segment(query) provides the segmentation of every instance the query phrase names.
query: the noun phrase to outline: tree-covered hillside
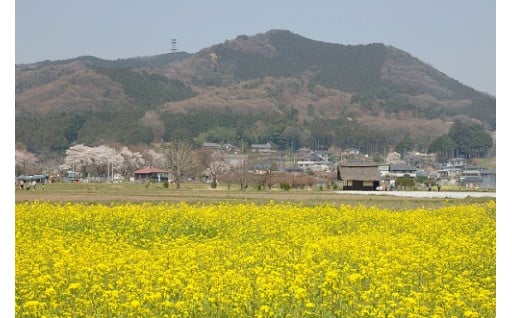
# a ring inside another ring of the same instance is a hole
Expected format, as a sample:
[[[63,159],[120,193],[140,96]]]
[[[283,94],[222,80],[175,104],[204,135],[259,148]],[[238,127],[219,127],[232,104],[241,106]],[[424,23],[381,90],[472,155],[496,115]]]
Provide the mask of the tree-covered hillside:
[[[100,73],[109,76],[112,80],[121,84],[125,93],[129,96],[135,99],[135,104],[142,105],[149,107],[172,101],[177,101],[189,98],[195,95],[191,88],[186,86],[183,82],[174,79],[170,79],[158,74],[147,73],[146,71],[139,72],[123,68],[96,68],[95,70]]]
[[[458,118],[468,119],[491,131],[495,130],[496,114],[496,99],[464,85],[405,52],[384,44],[346,45],[316,41],[282,30],[271,31],[251,36],[244,35],[202,50],[195,54],[177,53],[110,61],[88,56],[62,61],[45,61],[29,65],[16,65],[16,141],[18,146],[39,154],[48,153],[61,154],[74,143],[93,145],[108,143],[141,144],[181,140],[200,144],[204,142],[222,142],[240,145],[269,142],[281,149],[308,147],[313,149],[334,146],[359,149],[368,153],[383,153],[395,149],[407,135],[417,151],[425,151],[436,138],[448,133],[451,122]]]
[[[310,74],[309,80],[312,85],[319,84],[325,87],[348,91],[360,92],[379,85],[379,71],[384,59],[385,46],[381,44],[376,44],[349,46],[328,43],[310,40],[286,31],[275,31],[267,33],[269,43],[274,49],[272,53],[265,55],[239,49],[253,40],[249,37],[240,36],[235,40],[237,45],[221,44],[212,48],[219,58],[221,68],[234,68],[234,76],[236,80],[246,80],[268,76],[277,77],[300,77],[306,72]]]

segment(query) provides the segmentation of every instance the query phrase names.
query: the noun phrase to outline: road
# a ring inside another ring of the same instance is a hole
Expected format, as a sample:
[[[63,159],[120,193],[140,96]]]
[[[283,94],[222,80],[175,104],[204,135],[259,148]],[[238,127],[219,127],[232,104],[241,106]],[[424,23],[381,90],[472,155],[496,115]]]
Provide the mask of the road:
[[[464,191],[466,192],[447,191],[443,192],[443,191],[438,192],[436,191],[336,191],[336,193],[343,194],[375,195],[388,196],[406,197],[421,198],[452,198],[459,199],[469,197],[473,197],[477,198],[486,197],[496,198],[496,192],[472,192]]]

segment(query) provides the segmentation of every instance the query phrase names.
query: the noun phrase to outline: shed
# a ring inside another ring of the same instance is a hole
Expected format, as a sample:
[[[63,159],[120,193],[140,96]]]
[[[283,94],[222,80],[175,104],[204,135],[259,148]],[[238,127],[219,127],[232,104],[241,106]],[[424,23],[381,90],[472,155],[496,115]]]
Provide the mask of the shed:
[[[168,172],[165,170],[159,168],[151,167],[145,167],[134,171],[134,179],[137,181],[142,181],[147,182],[145,181],[158,182],[164,182],[168,181]]]
[[[340,163],[337,168],[337,180],[343,181],[342,186],[342,190],[364,190],[369,191],[376,190],[379,185],[380,181],[380,174],[379,170],[378,165],[374,164],[360,163]]]
[[[39,174],[37,175],[35,175],[31,176],[31,180],[35,180],[38,183],[47,183],[48,181],[48,176]]]
[[[15,178],[17,179],[15,180],[31,181],[35,180],[38,183],[46,183],[48,179],[48,176],[44,175],[35,175],[29,176],[25,175],[21,175]]]
[[[461,178],[460,182],[461,186],[467,189],[475,189],[479,188],[482,184],[482,178],[481,178],[477,176],[467,176],[462,178]]]

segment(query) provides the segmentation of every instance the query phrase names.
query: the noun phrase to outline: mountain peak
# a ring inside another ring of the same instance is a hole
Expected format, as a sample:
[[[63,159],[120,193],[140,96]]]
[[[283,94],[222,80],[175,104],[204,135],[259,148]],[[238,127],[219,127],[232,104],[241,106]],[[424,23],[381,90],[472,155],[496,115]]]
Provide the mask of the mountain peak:
[[[233,40],[228,41],[224,44],[227,48],[245,53],[246,54],[251,54],[260,55],[268,58],[276,56],[276,50],[273,46],[270,39],[266,33],[260,33],[252,36],[243,35],[239,35]]]

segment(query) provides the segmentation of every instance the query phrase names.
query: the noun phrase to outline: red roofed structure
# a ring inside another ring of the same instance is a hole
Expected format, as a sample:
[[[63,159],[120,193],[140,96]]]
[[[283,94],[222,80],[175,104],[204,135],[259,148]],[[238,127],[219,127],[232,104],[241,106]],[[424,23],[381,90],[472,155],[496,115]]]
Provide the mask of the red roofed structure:
[[[168,181],[168,172],[165,170],[159,168],[151,167],[145,167],[134,171],[134,177],[136,181],[140,181],[163,182]]]

